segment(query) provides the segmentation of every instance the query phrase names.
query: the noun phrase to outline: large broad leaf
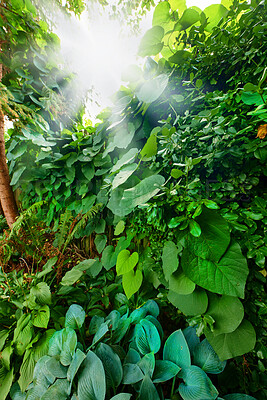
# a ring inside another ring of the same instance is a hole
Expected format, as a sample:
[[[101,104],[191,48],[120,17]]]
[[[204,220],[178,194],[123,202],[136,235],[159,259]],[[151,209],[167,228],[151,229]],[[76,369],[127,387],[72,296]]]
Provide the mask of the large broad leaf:
[[[105,373],[103,365],[100,359],[91,351],[89,351],[82,365],[82,370],[79,377],[78,384],[78,396],[79,400],[105,400],[106,385],[105,378]]]
[[[213,333],[207,330],[205,334],[209,342],[218,355],[221,360],[226,360],[238,356],[242,355],[250,351],[254,348],[256,341],[256,336],[255,331],[253,327],[249,321],[244,320],[233,333],[227,333],[215,336]]]
[[[67,311],[65,318],[65,325],[66,329],[68,327],[74,329],[80,329],[82,326],[84,322],[85,318],[85,312],[81,306],[76,304],[72,304]]]
[[[172,273],[176,271],[178,267],[178,251],[176,246],[174,242],[170,241],[166,241],[163,248],[162,255],[162,266],[164,274],[165,277],[167,281],[169,280]]]
[[[95,238],[94,242],[98,253],[101,254],[104,249],[106,245],[107,240],[107,236],[103,234],[97,234],[95,237]]]
[[[179,386],[179,392],[181,396],[184,400],[200,400],[198,399],[212,400],[216,399],[218,395],[218,391],[217,390],[203,370],[196,366],[192,365],[192,366],[184,370],[182,377],[185,383],[181,383]]]
[[[161,96],[168,84],[169,75],[165,74],[161,74],[149,80],[144,82],[144,83],[141,87],[136,93],[137,96],[140,101],[147,103],[151,103],[155,101]]]
[[[122,278],[122,282],[123,288],[128,299],[130,299],[131,298],[133,294],[137,292],[141,286],[143,280],[143,276],[142,271],[138,270],[134,271],[132,270],[127,273],[124,274]]]
[[[214,210],[211,210],[204,207],[200,216],[196,220],[201,228],[201,234],[198,238],[196,237],[192,238],[190,235],[189,242],[190,250],[200,257],[204,259],[208,259],[217,263],[223,255],[227,249],[230,243],[230,234],[227,222]]]
[[[122,166],[129,163],[134,160],[138,152],[138,149],[136,148],[132,148],[119,159],[113,167],[112,166],[111,172],[115,172],[119,170]]]
[[[203,12],[205,13],[208,20],[208,24],[205,28],[208,32],[212,32],[212,29],[216,26],[218,25],[219,21],[227,16],[228,12],[227,8],[226,8],[221,4],[213,4],[205,8]]]
[[[112,245],[108,245],[104,250],[102,254],[101,261],[105,269],[108,270],[115,266],[117,258],[117,254],[116,254],[113,246]]]
[[[40,304],[51,304],[51,293],[50,288],[46,282],[41,282],[36,285],[37,286],[32,287],[30,293],[34,295]]]
[[[86,356],[80,349],[77,349],[75,353],[71,363],[69,366],[67,373],[67,378],[71,385],[72,385],[72,382],[82,363]]]
[[[9,392],[13,381],[13,377],[14,373],[13,374],[14,368],[13,368],[9,371],[3,367],[1,368],[0,369],[0,400],[5,400]]]
[[[127,180],[133,173],[138,167],[139,166],[135,163],[131,163],[133,164],[126,165],[118,172],[114,179],[112,183],[112,188],[113,190],[127,181]]]
[[[180,295],[170,290],[167,297],[169,301],[186,315],[198,315],[203,314],[207,310],[208,304],[208,297],[206,291],[200,288],[196,288],[194,292],[188,295]]]
[[[206,372],[206,373],[217,374],[221,373],[224,369],[226,364],[226,361],[221,361],[216,353],[212,347],[207,340],[208,339],[205,339],[195,347],[193,353],[193,358],[194,364],[198,366]]]
[[[183,13],[181,17],[177,23],[174,29],[179,31],[181,30],[185,30],[194,24],[198,21],[199,21],[199,13],[195,10],[192,8],[187,8]]]
[[[197,345],[200,343],[200,339],[197,335],[196,333],[196,329],[197,328],[188,326],[188,327],[183,330],[183,333],[191,353],[191,355]]]
[[[143,380],[141,385],[139,397],[140,400],[160,400],[160,399],[159,395],[155,386],[148,375],[146,375]]]
[[[146,143],[140,153],[140,157],[142,161],[148,161],[154,156],[157,154],[157,133],[160,128],[154,128],[151,133],[150,137],[148,138]]]
[[[160,191],[160,187],[164,184],[165,180],[161,175],[153,175],[144,179],[139,183],[135,186],[129,189],[123,191],[118,188],[113,191],[109,202],[107,206],[114,214],[122,217],[123,216],[127,215],[134,210],[134,208],[140,205],[144,204],[154,196]]]
[[[51,356],[59,356],[60,362],[65,366],[70,364],[74,355],[77,344],[77,335],[73,329],[67,327],[59,331],[55,332],[49,342],[49,349],[48,354]]]
[[[175,54],[170,57],[169,58],[168,60],[172,63],[180,65],[183,65],[189,59],[191,59],[192,55],[189,51],[185,50],[178,50]]]
[[[163,1],[157,5],[154,11],[153,16],[152,25],[155,26],[163,26],[165,30],[165,26],[168,26],[170,21],[170,5],[168,1]]]
[[[33,319],[33,325],[40,328],[47,328],[50,317],[50,310],[48,306],[46,304],[38,309]]]
[[[119,356],[114,352],[110,346],[104,343],[100,343],[97,347],[96,352],[97,356],[99,357],[103,364],[105,372],[106,380],[107,387],[113,388],[114,389],[118,387],[122,380],[123,374],[122,365]]]
[[[164,382],[171,379],[177,375],[177,374],[181,369],[179,366],[174,363],[170,361],[164,360],[156,360],[155,370],[153,375],[153,379],[152,379],[154,383],[159,383]]]
[[[127,363],[123,365],[123,379],[122,383],[125,384],[133,384],[138,382],[144,378],[144,374],[142,372],[140,368],[137,364]]]
[[[22,392],[18,383],[19,382],[15,382],[12,386],[10,390],[10,396],[12,400],[25,400],[26,397],[26,393],[22,393]]]
[[[154,325],[154,324],[149,321],[145,319],[143,319],[136,325],[135,336],[135,340],[137,347],[141,354],[147,354],[151,352],[157,353],[160,349],[161,343],[160,337],[157,329]]]
[[[54,399],[67,400],[68,398],[69,387],[70,385],[67,379],[57,379],[53,385],[49,387],[45,393],[40,399],[41,400],[49,400]]]
[[[232,332],[239,326],[243,319],[244,315],[244,310],[243,306],[241,302],[237,297],[229,296],[224,295],[220,297],[211,293],[209,296],[209,306],[207,312],[215,321],[213,333],[215,336],[219,334]]]
[[[247,263],[245,257],[242,255],[240,247],[237,243],[231,243],[227,251],[220,260],[219,262],[213,262],[199,257],[187,249],[183,250],[182,261],[182,266],[185,273],[191,280],[200,286],[205,288],[212,292],[244,298],[244,291],[248,270]]]
[[[161,51],[163,47],[163,43],[162,41],[164,34],[164,29],[160,26],[154,26],[153,28],[149,29],[141,40],[138,51],[138,55],[142,57],[156,55]]]
[[[196,286],[195,283],[186,276],[183,271],[179,270],[178,270],[170,276],[169,281],[169,289],[174,292],[181,295],[186,295],[190,294],[194,291]]]
[[[191,364],[190,352],[187,343],[183,334],[181,330],[176,330],[178,331],[173,332],[166,341],[163,350],[163,360],[171,361],[183,369],[188,368]]]
[[[129,250],[123,249],[125,250],[120,251],[117,258],[116,269],[117,275],[122,275],[129,272],[135,267],[138,262],[139,258],[139,256],[137,252],[135,252],[131,254]]]

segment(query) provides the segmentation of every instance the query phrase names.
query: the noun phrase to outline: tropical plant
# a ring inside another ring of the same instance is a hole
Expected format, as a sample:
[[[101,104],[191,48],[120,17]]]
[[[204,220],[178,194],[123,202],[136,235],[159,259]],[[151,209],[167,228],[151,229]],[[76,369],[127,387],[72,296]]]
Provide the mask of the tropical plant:
[[[92,342],[86,351],[86,344],[83,337],[83,326],[85,319],[85,313],[82,307],[76,304],[71,305],[66,314],[65,321],[65,328],[54,333],[49,342],[48,354],[39,359],[34,369],[33,382],[23,395],[17,382],[11,388],[11,396],[13,400],[20,394],[22,399],[32,399],[37,397],[48,398],[55,395],[58,399],[78,398],[79,400],[88,399],[128,399],[132,398],[149,399],[163,399],[167,396],[173,398],[174,393],[179,393],[182,399],[214,399],[218,398],[218,392],[207,374],[219,374],[224,370],[225,362],[221,362],[207,340],[200,341],[193,328],[187,328],[183,331],[177,330],[170,335],[165,342],[161,359],[159,352],[163,338],[163,330],[157,319],[159,311],[157,303],[150,301],[131,313],[127,312],[121,315],[119,311],[113,310],[106,318],[94,316],[91,320],[89,326],[89,333],[93,335]],[[236,394],[223,397],[227,399],[242,399],[246,396]],[[172,381],[171,385],[165,386],[167,381]],[[122,387],[128,389],[126,393]],[[247,398],[254,399],[248,395]]]

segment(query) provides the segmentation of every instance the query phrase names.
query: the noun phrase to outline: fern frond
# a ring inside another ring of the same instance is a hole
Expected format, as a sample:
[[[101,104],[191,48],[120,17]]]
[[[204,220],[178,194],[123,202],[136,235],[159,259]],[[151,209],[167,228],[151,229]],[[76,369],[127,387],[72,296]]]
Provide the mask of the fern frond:
[[[26,219],[30,219],[36,215],[36,213],[41,207],[45,202],[46,201],[40,201],[35,203],[22,212],[16,220],[12,227],[12,229],[10,233],[9,238],[10,239],[15,235],[17,235],[22,227],[23,227]]]
[[[58,230],[55,236],[55,239],[53,243],[54,246],[59,248],[60,251],[62,247],[65,243],[65,241],[68,236],[70,228],[74,218],[70,210],[66,210],[62,215],[61,213],[60,220]],[[65,245],[64,248],[65,250]]]
[[[82,216],[82,217],[77,223],[71,233],[70,231],[69,234],[66,240],[64,245],[63,252],[64,252],[67,246],[71,241],[74,237],[76,233],[77,232],[85,227],[86,224],[88,220],[92,219],[100,210],[102,208],[103,204],[99,203],[92,207],[91,207],[89,211]]]

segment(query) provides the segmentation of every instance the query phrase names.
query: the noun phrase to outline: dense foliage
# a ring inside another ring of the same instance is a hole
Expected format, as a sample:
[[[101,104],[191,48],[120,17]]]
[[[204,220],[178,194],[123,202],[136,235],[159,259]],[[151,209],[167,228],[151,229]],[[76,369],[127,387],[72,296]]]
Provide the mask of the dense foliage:
[[[48,234],[53,238],[53,250],[38,253],[32,248],[32,271],[42,270],[30,276],[4,270],[11,264],[19,237],[27,222],[27,216],[21,215],[8,238],[3,239],[2,264],[2,299],[0,313],[5,319],[5,329],[0,332],[2,354],[1,383],[7,397],[13,380],[19,380],[12,388],[12,399],[48,398],[53,393],[61,393],[62,398],[87,398],[87,389],[95,397],[119,399],[129,399],[119,384],[131,384],[130,393],[147,398],[219,399],[215,383],[224,399],[249,399],[245,396],[228,394],[241,391],[254,395],[260,400],[266,397],[266,296],[264,292],[266,245],[266,137],[267,129],[266,94],[266,5],[254,0],[251,5],[236,0],[210,6],[203,13],[196,7],[186,8],[184,2],[163,1],[155,9],[152,26],[140,43],[139,54],[147,57],[143,72],[134,65],[123,75],[126,83],[114,97],[114,107],[101,115],[103,122],[95,127],[86,124],[80,113],[74,125],[49,129],[35,137],[29,126],[8,131],[7,154],[14,188],[21,192],[20,200],[25,210],[36,211],[33,237],[38,240]],[[190,342],[205,334],[196,355],[181,332],[164,325],[169,320],[191,332]],[[76,264],[63,256],[71,242],[83,248],[88,258]],[[87,336],[96,335],[89,348],[82,329],[85,313],[79,306],[71,306],[64,321],[64,314],[73,299],[85,309],[86,315],[92,316]],[[158,376],[165,373],[164,361],[170,362],[168,380],[177,375],[186,382],[176,386],[159,385]],[[183,341],[185,354],[177,352],[186,365],[164,356],[175,351],[165,348],[173,345],[174,335]],[[224,371],[212,383],[205,373],[209,350],[214,363]],[[154,356],[160,349],[162,329],[154,314],[156,305],[152,298],[160,305],[165,337],[163,360]],[[128,314],[148,299],[153,311],[148,319],[146,306]],[[122,332],[129,335],[119,349],[115,336]],[[50,364],[54,369],[49,378],[38,380],[39,373],[44,374]],[[118,365],[119,376],[113,376],[109,366],[110,360]],[[28,250],[20,246],[16,257],[25,257]],[[13,366],[12,354],[24,358]],[[190,355],[185,339],[193,354],[194,366],[190,366]],[[25,390],[35,376],[33,383],[21,398],[17,393]],[[47,128],[54,122],[44,115]],[[79,329],[81,346],[73,329]],[[102,379],[96,389],[92,379]],[[91,376],[89,363],[96,366]],[[40,112],[44,107],[39,96]]]

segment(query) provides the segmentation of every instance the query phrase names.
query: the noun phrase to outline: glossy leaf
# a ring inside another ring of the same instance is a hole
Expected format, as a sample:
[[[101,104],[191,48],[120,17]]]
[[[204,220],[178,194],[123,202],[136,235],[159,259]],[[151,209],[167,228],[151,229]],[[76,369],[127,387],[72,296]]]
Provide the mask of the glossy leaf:
[[[170,361],[164,360],[156,360],[155,369],[152,379],[154,383],[161,383],[171,379],[177,375],[177,374],[181,369],[178,365]]]
[[[146,354],[145,354],[140,361],[138,361],[137,365],[138,365],[144,374],[145,375],[150,375],[148,376],[152,377],[154,371],[155,365],[155,357],[153,352],[150,353]]]
[[[141,354],[147,354],[151,352],[157,353],[160,349],[161,343],[160,337],[157,328],[149,321],[144,319],[140,321],[140,323],[136,325],[135,336],[135,340],[137,347]]]
[[[204,339],[203,341],[196,346],[194,348],[193,354],[193,358],[194,364],[198,366],[207,373],[214,374],[218,374],[222,372],[224,370],[226,363],[225,361],[220,361],[219,357],[218,356],[212,347],[207,340],[208,339]]]
[[[118,254],[116,266],[117,275],[121,275],[125,274],[129,272],[135,267],[138,262],[139,258],[139,256],[137,252],[130,254],[130,251],[125,249],[126,250],[123,250]]]
[[[179,392],[181,396],[184,400],[197,400],[201,399],[210,400],[214,400],[218,397],[218,392],[206,374],[203,370],[196,366],[192,365],[191,367],[185,369],[182,376],[184,383],[179,384]]]
[[[143,280],[143,276],[142,271],[138,270],[134,271],[132,270],[128,272],[123,274],[122,281],[123,288],[128,299],[130,299],[131,298],[133,294],[137,292],[141,286]]]
[[[171,361],[177,365],[182,369],[188,368],[191,364],[190,352],[187,343],[183,334],[181,330],[177,330],[170,335],[166,341],[163,350],[163,360]]]

